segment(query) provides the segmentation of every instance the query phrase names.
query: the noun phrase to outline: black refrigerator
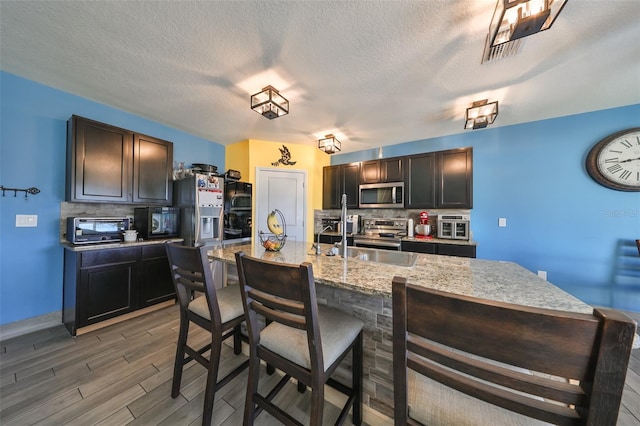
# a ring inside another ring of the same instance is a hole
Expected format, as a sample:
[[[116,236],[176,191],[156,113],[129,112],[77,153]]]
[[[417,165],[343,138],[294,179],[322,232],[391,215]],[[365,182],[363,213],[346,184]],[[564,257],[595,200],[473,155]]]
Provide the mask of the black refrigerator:
[[[223,244],[226,247],[239,244],[243,244],[251,242],[252,232],[252,184],[250,183],[231,180],[226,179],[224,186],[224,221]]]

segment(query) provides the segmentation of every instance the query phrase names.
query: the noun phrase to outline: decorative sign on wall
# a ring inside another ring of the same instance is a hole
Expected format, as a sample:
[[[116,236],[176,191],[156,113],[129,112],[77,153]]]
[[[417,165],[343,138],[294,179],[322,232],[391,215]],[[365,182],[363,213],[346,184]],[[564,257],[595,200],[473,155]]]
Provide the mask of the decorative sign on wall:
[[[291,156],[290,152],[284,144],[281,149],[280,147],[279,149],[282,157],[275,162],[270,163],[276,167],[280,165],[280,164],[293,166],[294,165],[295,165],[297,161],[291,161]]]

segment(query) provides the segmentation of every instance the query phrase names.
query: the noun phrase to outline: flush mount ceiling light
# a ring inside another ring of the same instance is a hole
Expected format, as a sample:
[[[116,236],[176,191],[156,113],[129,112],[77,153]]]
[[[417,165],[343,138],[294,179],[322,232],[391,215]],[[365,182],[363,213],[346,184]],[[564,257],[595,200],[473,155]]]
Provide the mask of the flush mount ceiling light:
[[[483,62],[502,58],[517,53],[520,47],[520,42],[522,38],[550,28],[568,0],[498,0],[490,25],[483,57]]]
[[[263,88],[262,91],[251,96],[251,108],[256,112],[269,119],[273,119],[285,115],[289,113],[289,101],[278,93],[280,92],[270,85]]]
[[[479,101],[473,102],[472,106],[466,110],[465,119],[465,129],[477,129],[484,128],[493,123],[498,114],[498,101],[496,101],[489,103],[487,99]]]
[[[341,144],[339,140],[337,140],[333,134],[328,134],[322,139],[318,140],[318,148],[328,154],[332,154],[338,151],[341,151]]]
[[[494,47],[500,44],[516,40],[545,30],[550,28],[568,0],[498,0],[496,8],[490,27],[491,46]]]

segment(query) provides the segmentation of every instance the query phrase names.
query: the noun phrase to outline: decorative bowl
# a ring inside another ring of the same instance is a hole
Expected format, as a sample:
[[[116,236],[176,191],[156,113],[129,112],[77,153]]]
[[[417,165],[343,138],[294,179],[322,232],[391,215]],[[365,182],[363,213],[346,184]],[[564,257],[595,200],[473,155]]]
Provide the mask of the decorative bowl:
[[[279,237],[272,235],[265,235],[261,230],[258,234],[262,246],[268,251],[280,251],[285,244],[286,240],[286,234]]]

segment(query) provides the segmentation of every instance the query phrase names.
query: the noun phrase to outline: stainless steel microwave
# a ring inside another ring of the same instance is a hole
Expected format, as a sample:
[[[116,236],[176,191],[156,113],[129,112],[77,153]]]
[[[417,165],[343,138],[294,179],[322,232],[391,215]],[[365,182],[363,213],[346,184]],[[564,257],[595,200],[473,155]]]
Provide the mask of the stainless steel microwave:
[[[404,182],[392,182],[390,183],[360,184],[359,188],[359,208],[404,208]]]

